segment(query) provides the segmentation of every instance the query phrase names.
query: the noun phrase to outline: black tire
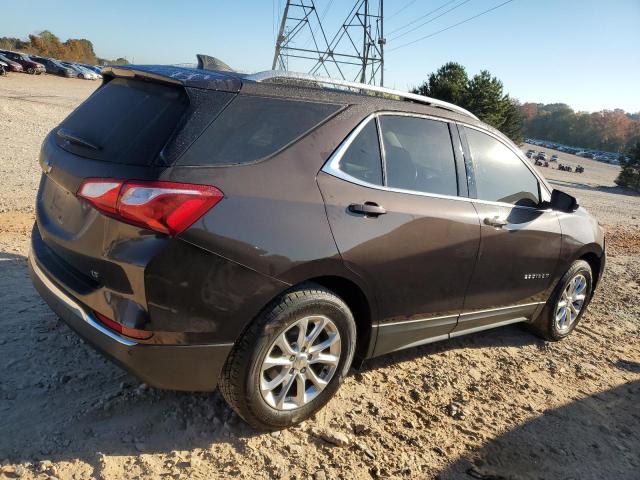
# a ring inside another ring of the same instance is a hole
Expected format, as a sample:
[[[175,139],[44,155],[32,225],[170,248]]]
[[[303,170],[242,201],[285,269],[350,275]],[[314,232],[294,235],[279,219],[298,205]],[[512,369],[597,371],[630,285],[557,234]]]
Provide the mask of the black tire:
[[[229,356],[222,371],[219,383],[219,388],[224,398],[240,417],[256,429],[273,430],[285,428],[305,420],[325,405],[333,396],[348,373],[354,355],[356,340],[356,327],[352,313],[343,300],[327,289],[316,284],[307,283],[286,292],[270,304],[255,320],[236,343]],[[305,405],[291,410],[279,410],[269,405],[260,391],[261,365],[276,338],[302,318],[310,315],[323,315],[331,319],[340,334],[340,355],[335,372],[324,389]]]
[[[547,302],[543,310],[533,323],[529,327],[535,334],[548,341],[558,341],[568,336],[576,327],[587,308],[592,296],[593,290],[593,281],[592,270],[589,264],[583,260],[577,260],[571,266],[562,278],[558,283],[553,293]],[[576,318],[567,330],[560,330],[555,320],[557,303],[561,300],[562,295],[570,281],[578,274],[582,274],[585,278],[587,283],[585,291],[585,300]]]
[[[32,75],[35,74],[35,69],[33,67],[29,67],[27,70],[27,73]]]

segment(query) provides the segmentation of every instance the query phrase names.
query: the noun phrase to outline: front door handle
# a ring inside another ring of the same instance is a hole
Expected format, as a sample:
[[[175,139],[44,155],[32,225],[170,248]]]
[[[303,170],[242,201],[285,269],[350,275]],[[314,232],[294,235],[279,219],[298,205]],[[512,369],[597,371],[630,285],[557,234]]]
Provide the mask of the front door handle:
[[[363,204],[350,204],[348,208],[349,211],[354,213],[363,214],[366,216],[375,217],[385,214],[387,212],[384,208],[373,202],[366,202]]]
[[[503,227],[508,224],[507,220],[498,216],[493,216],[495,217],[488,217],[484,218],[484,224],[491,226],[498,229]]]

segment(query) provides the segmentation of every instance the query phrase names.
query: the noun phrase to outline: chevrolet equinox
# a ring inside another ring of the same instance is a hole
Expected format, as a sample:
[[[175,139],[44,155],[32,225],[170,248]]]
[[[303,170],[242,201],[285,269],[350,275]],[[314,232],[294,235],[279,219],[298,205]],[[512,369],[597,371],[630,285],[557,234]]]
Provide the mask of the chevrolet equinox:
[[[165,66],[107,67],[102,85],[45,138],[39,160],[43,172],[38,192],[29,266],[34,285],[56,314],[96,348],[154,388],[210,392],[217,387],[234,410],[251,425],[265,429],[285,428],[312,415],[332,397],[352,366],[370,357],[521,321],[547,340],[561,340],[577,327],[605,267],[605,241],[600,225],[568,194],[552,189],[510,140],[460,107],[430,98],[359,84],[278,72],[264,72],[254,75]]]

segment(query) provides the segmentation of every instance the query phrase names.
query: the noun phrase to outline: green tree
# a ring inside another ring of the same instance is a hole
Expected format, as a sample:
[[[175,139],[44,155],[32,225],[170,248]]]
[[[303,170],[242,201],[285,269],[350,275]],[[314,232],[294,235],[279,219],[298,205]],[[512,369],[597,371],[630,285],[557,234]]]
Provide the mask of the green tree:
[[[462,65],[454,62],[449,62],[444,65],[435,73],[430,74],[427,81],[412,91],[415,93],[435,98],[462,106],[466,105],[469,79],[465,69]]]
[[[479,74],[475,75],[469,82],[467,108],[477,116],[481,120],[497,128],[501,127],[505,114],[505,110],[508,105],[508,101],[503,93],[503,83],[484,69]]]
[[[504,110],[503,117],[500,124],[497,128],[517,144],[524,142],[523,125],[523,116],[522,116],[520,103],[516,100],[511,98],[507,95],[503,100],[504,104]]]
[[[504,93],[502,82],[484,69],[470,80],[464,67],[456,62],[449,62],[438,69],[435,73],[431,73],[423,84],[413,90],[413,92],[449,102],[465,108],[475,114],[479,119],[500,130],[515,142],[520,144],[523,140],[523,119],[519,103]]]

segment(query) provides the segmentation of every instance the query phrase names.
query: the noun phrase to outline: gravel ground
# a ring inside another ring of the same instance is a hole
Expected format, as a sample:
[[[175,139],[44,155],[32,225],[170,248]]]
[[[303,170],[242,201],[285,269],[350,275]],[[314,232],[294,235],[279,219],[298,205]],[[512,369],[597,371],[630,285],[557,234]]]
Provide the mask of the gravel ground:
[[[0,79],[0,378],[0,478],[225,478],[236,476],[255,478],[437,478],[515,479],[544,478],[587,479],[638,479],[640,470],[640,232],[640,198],[613,186],[616,168],[580,159],[587,170],[581,175],[542,169],[555,185],[577,195],[607,229],[608,261],[606,276],[579,328],[569,339],[559,343],[544,343],[521,328],[511,326],[370,360],[361,371],[350,374],[334,400],[314,418],[290,430],[265,435],[249,428],[224,405],[218,394],[187,394],[152,390],[98,355],[53,315],[31,287],[26,268],[29,235],[33,219],[33,203],[38,181],[37,152],[45,134],[96,87],[96,83],[13,74]]]

